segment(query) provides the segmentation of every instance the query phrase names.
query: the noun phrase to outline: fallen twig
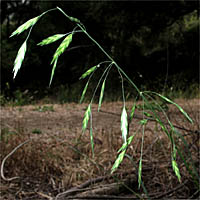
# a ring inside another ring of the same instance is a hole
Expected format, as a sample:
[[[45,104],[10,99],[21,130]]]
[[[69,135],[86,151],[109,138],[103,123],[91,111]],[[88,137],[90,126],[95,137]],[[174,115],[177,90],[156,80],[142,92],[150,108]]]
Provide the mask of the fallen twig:
[[[84,188],[88,187],[89,185],[94,184],[103,180],[109,176],[101,176],[103,177],[99,177],[88,180],[82,184],[76,187],[74,187],[64,192],[58,194],[55,199],[56,200],[62,196],[66,196],[79,191]]]
[[[100,182],[112,176],[113,175],[104,176],[91,179],[76,187],[74,187],[64,192],[58,194],[55,199],[56,200],[59,198],[69,198],[73,197],[69,195],[73,195],[78,192],[82,192],[81,197],[79,194],[79,197],[74,196],[74,198],[78,198],[93,195],[101,195],[118,194],[121,189],[126,188],[126,185],[131,185],[136,182],[136,178],[135,174],[132,176],[127,177],[129,178],[123,179],[123,180],[116,183],[113,183],[102,185],[97,188],[90,188],[86,189],[86,187],[90,186],[92,184],[96,184],[94,183]],[[85,190],[89,190],[90,191],[85,191]]]
[[[1,166],[1,176],[3,180],[7,181],[11,181],[15,179],[18,179],[19,177],[6,178],[4,175],[4,165],[7,159],[18,149],[22,146],[30,141],[32,139],[29,139],[24,142],[20,144],[11,151],[3,160]]]
[[[47,195],[41,192],[37,192],[37,194],[41,196],[50,200],[53,200],[53,197]]]

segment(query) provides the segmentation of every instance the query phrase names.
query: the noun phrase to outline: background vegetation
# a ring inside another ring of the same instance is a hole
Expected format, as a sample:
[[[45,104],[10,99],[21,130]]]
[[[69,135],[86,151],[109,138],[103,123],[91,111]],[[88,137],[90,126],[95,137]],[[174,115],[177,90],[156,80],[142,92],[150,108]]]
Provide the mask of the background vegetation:
[[[40,20],[33,32],[28,48],[27,56],[18,77],[13,82],[12,67],[18,48],[26,38],[26,33],[20,38],[9,38],[10,34],[21,24],[29,19],[34,17],[51,8],[60,7],[69,15],[81,19],[88,31],[106,49],[140,89],[159,92],[168,97],[197,97],[199,90],[198,48],[199,32],[198,3],[193,1],[153,2],[117,2],[105,1],[101,2],[61,1],[3,1],[1,9],[1,42],[1,65],[2,69],[1,86],[2,92],[0,96],[1,105],[11,101],[12,105],[23,105],[42,98],[42,104],[23,106],[2,106],[1,135],[0,140],[1,152],[0,156],[1,164],[1,195],[7,198],[12,197],[19,198],[28,197],[33,198],[44,197],[49,199],[70,193],[71,189],[79,191],[91,183],[91,179],[101,181],[101,186],[107,187],[108,191],[102,190],[103,194],[129,195],[130,191],[135,198],[148,198],[157,199],[162,197],[176,199],[182,198],[190,199],[199,197],[199,98],[188,101],[183,100],[182,105],[185,111],[177,105],[179,110],[191,121],[186,112],[193,117],[194,124],[188,124],[171,106],[162,102],[146,104],[135,103],[131,111],[131,116],[136,107],[133,122],[128,124],[124,105],[121,123],[122,135],[124,139],[127,129],[135,136],[134,143],[127,151],[123,163],[119,166],[117,174],[110,175],[110,170],[113,171],[113,163],[119,162],[121,153],[117,157],[117,151],[121,146],[121,137],[120,126],[118,118],[121,107],[121,102],[106,102],[99,119],[94,116],[94,122],[102,122],[94,130],[94,139],[91,135],[93,129],[85,130],[88,134],[83,137],[81,128],[85,129],[90,115],[90,107],[85,111],[85,104],[81,105],[76,103],[62,104],[44,104],[53,100],[63,103],[67,101],[78,101],[82,90],[85,84],[85,80],[79,80],[81,74],[104,59],[103,54],[83,35],[73,36],[73,43],[60,58],[53,83],[52,88],[48,88],[51,67],[49,58],[53,55],[57,46],[40,47],[36,46],[41,40],[57,33],[65,33],[72,30],[72,24],[64,19],[58,12],[54,12]],[[114,71],[108,75],[109,80],[106,86],[106,100],[118,100],[121,95],[119,75]],[[162,117],[161,108],[165,111],[168,116],[167,120],[171,127],[163,127]],[[125,90],[126,99],[133,97],[134,93],[126,81]],[[99,77],[100,73],[91,80],[90,85],[96,84]],[[148,109],[152,110],[157,120],[152,119]],[[89,100],[93,91],[91,87],[87,96]],[[4,163],[20,146],[19,151]],[[86,194],[95,194],[95,187]],[[143,188],[136,188],[138,182]],[[144,115],[149,116],[148,120],[144,119]],[[171,103],[166,97],[160,96],[164,99]],[[161,135],[163,128],[166,135]],[[30,144],[22,147],[26,142]],[[169,146],[169,137],[172,144]],[[92,140],[92,149],[89,145]],[[93,143],[95,150],[95,155],[93,151]],[[102,187],[96,186],[100,191]],[[82,123],[82,117],[85,112],[84,118]],[[20,174],[20,179],[15,178]],[[182,182],[177,182],[180,177]]]
[[[49,57],[53,55],[57,45],[53,44],[46,47],[40,47],[36,45],[43,39],[51,35],[58,33],[64,33],[72,30],[72,24],[66,20],[59,12],[53,12],[40,20],[34,29],[28,44],[28,51],[24,62],[22,68],[14,81],[12,72],[14,60],[18,50],[25,38],[27,33],[24,33],[24,37],[15,38],[8,38],[11,34],[19,25],[49,9],[58,6],[70,15],[79,18],[85,25],[88,31],[110,53],[116,61],[123,69],[134,81],[139,88],[150,89],[159,92],[165,91],[167,96],[176,97],[182,96],[187,97],[194,97],[198,93],[199,69],[198,65],[199,33],[199,18],[198,1],[192,1],[154,2],[101,1],[97,2],[93,1],[84,2],[80,1],[26,1],[1,1],[1,8],[1,103],[5,99],[13,99],[18,101],[25,95],[28,100],[38,99],[50,96],[59,102],[72,101],[78,101],[85,82],[78,79],[84,71],[105,59],[103,54],[85,36],[81,34],[73,38],[73,45],[60,57],[53,83],[50,90],[48,86],[51,70],[50,61]],[[109,80],[106,91],[106,98],[110,100],[116,100],[122,94],[118,89],[120,84],[117,72],[113,71],[108,78]],[[130,97],[131,88],[127,84],[126,89],[127,97]],[[92,81],[95,82],[99,78],[97,74]]]

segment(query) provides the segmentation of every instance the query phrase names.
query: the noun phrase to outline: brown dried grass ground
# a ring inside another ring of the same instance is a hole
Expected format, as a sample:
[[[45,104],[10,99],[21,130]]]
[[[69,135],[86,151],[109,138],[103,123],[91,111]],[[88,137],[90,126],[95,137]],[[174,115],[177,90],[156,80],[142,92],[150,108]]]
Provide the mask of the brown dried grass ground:
[[[93,123],[95,143],[95,157],[92,156],[89,133],[87,130],[83,136],[81,129],[83,117],[87,104],[77,104],[73,103],[60,105],[56,104],[46,105],[41,104],[16,107],[9,106],[1,107],[1,152],[0,157],[1,161],[18,145],[26,140],[31,138],[30,142],[24,145],[19,149],[10,157],[6,161],[4,168],[4,174],[8,178],[17,176],[21,178],[8,182],[1,180],[0,190],[2,199],[50,199],[58,194],[83,183],[89,179],[98,177],[108,175],[117,155],[117,151],[122,144],[120,128],[120,115],[122,106],[122,102],[114,102],[102,104],[102,112],[97,112],[98,105],[93,104]],[[171,167],[170,160],[170,144],[165,134],[161,132],[160,127],[154,122],[149,122],[145,130],[145,134],[143,164],[143,180],[150,197],[155,198],[163,197],[168,199],[181,198],[187,199],[193,196],[196,190],[193,180],[189,174],[179,156],[177,160],[180,169],[183,183],[179,183]],[[199,99],[187,100],[179,100],[175,101],[185,109],[194,121],[193,125],[189,124],[174,106],[169,106],[168,114],[174,125],[193,131],[200,130],[199,123],[200,106]],[[141,129],[139,125],[139,119],[134,119],[130,127],[130,135],[137,131],[137,134],[128,151],[127,154],[131,156],[137,165],[140,157],[141,135]],[[190,133],[181,129],[180,131],[189,144],[189,147],[197,168],[199,169],[199,134]],[[136,174],[134,170],[133,162],[126,157],[116,173],[118,180]],[[138,190],[137,183],[137,179],[135,184],[129,187],[140,195],[145,194],[142,189]],[[118,181],[109,177],[109,180],[105,180],[96,186],[100,188],[103,183],[112,183]],[[131,191],[127,190],[120,193],[121,196],[133,195]],[[184,145],[179,141],[183,151],[186,151]],[[132,103],[128,102],[126,107],[131,108]],[[141,116],[140,112],[136,112],[136,116]]]

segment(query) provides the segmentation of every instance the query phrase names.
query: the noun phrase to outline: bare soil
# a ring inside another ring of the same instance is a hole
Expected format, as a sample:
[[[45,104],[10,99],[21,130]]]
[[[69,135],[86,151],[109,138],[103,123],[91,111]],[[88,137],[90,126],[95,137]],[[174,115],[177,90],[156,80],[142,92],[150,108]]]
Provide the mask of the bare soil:
[[[102,103],[101,112],[97,112],[98,105],[93,104],[92,107],[93,130],[95,147],[94,148],[94,157],[91,150],[89,128],[83,135],[82,130],[82,122],[84,114],[88,104],[77,104],[73,103],[65,104],[41,104],[22,106],[7,106],[1,107],[1,138],[0,142],[1,148],[1,164],[5,157],[17,146],[28,140],[28,142],[14,152],[5,162],[3,168],[5,178],[20,177],[8,182],[2,178],[0,188],[0,195],[2,199],[53,199],[57,196],[57,199],[65,199],[71,195],[75,199],[77,195],[87,198],[92,197],[104,197],[107,199],[116,197],[127,197],[138,198],[147,197],[144,191],[145,186],[150,198],[165,198],[169,199],[180,198],[197,198],[199,195],[193,179],[186,169],[184,163],[178,155],[177,162],[181,171],[182,181],[180,184],[172,169],[170,160],[171,158],[170,154],[171,148],[170,141],[157,122],[153,121],[149,121],[145,127],[144,132],[143,167],[142,179],[145,185],[138,190],[137,169],[141,153],[142,129],[140,122],[143,116],[141,110],[135,111],[135,116],[129,127],[129,135],[137,134],[127,152],[128,155],[113,176],[110,176],[110,171],[117,156],[117,151],[122,144],[122,140],[120,128],[120,117],[123,104],[120,102]],[[189,123],[175,106],[169,104],[169,109],[166,111],[173,124],[179,132],[186,140],[189,146],[187,149],[180,139],[176,139],[186,156],[189,150],[194,163],[199,171],[199,139],[200,129],[199,125],[200,105],[200,99],[187,100],[179,99],[175,101],[190,115],[194,122],[193,125]],[[123,180],[127,186],[117,191],[114,184]],[[76,190],[59,196],[58,195],[72,188]],[[132,106],[132,102],[127,102],[127,106],[129,113]],[[86,186],[82,187],[80,185],[90,180],[94,180]],[[166,124],[167,121],[161,113],[159,114]],[[108,189],[100,189],[104,187]]]

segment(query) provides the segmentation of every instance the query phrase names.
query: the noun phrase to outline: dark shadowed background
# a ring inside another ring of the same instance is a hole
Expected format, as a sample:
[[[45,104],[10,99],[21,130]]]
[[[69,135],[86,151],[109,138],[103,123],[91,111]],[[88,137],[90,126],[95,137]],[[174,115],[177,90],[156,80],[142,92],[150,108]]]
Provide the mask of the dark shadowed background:
[[[165,1],[161,2],[155,1],[66,1],[36,1],[25,0],[21,1],[1,1],[1,93],[10,98],[16,95],[16,91],[27,91],[35,96],[33,98],[42,98],[47,95],[59,97],[61,101],[77,100],[87,80],[79,80],[80,75],[91,67],[107,59],[97,47],[82,33],[75,34],[72,42],[67,50],[59,59],[55,74],[51,88],[48,88],[52,66],[50,64],[53,55],[60,42],[60,40],[50,45],[41,47],[36,44],[49,36],[59,33],[66,33],[72,31],[75,25],[58,11],[53,11],[41,18],[34,27],[28,42],[26,57],[20,70],[15,80],[13,82],[13,64],[19,48],[27,36],[28,30],[17,36],[9,38],[11,34],[19,25],[49,9],[58,6],[64,10],[68,15],[78,18],[85,26],[88,32],[93,36],[124,70],[139,88],[158,91],[158,92],[175,90],[182,91],[189,89],[189,96],[193,94],[191,91],[199,82],[199,8],[198,1]],[[108,81],[106,86],[107,96],[108,97],[121,95],[119,75],[117,71],[113,70],[108,77]],[[92,92],[96,83],[103,71],[102,67],[96,74],[92,80],[89,89]],[[125,84],[127,94],[134,94],[133,89],[129,85]],[[62,96],[58,95],[59,91]]]

